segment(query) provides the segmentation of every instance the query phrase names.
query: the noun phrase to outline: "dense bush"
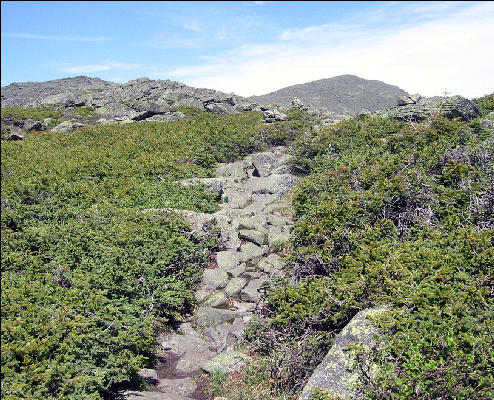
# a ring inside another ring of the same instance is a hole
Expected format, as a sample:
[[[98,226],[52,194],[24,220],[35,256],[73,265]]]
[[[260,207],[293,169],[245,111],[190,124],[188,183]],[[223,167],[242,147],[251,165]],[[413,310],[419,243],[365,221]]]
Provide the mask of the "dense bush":
[[[365,382],[366,397],[372,399],[485,399],[492,398],[494,382],[492,367],[494,361],[492,329],[494,251],[493,132],[482,128],[477,120],[467,123],[435,117],[416,125],[366,115],[303,135],[296,141],[294,168],[307,175],[296,188],[293,198],[295,226],[291,258],[292,284],[274,285],[268,295],[259,320],[251,326],[247,338],[259,351],[272,358],[271,373],[280,389],[298,389],[331,344],[332,339],[359,310],[385,303],[393,309],[378,321],[384,335],[383,343],[378,352],[359,355],[361,369],[373,364],[375,377]]]
[[[29,133],[23,141],[2,143],[2,398],[61,398],[82,399],[108,397],[123,383],[135,380],[137,371],[151,362],[156,328],[174,321],[192,310],[194,285],[217,242],[217,236],[194,237],[183,221],[171,213],[143,210],[167,207],[213,212],[217,209],[216,199],[201,186],[182,187],[177,181],[184,178],[212,176],[217,163],[231,161],[264,146],[261,115],[254,112],[228,116],[218,116],[187,109],[190,120],[177,122],[94,126],[62,134],[50,132]]]

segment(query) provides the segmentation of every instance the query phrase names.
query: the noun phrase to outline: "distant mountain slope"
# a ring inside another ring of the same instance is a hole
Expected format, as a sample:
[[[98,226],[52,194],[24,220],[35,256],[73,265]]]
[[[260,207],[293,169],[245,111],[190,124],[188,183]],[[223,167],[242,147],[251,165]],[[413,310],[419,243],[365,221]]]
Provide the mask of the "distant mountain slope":
[[[293,98],[297,97],[305,104],[314,107],[321,107],[338,114],[348,113],[353,114],[362,112],[363,110],[376,111],[391,106],[396,105],[399,96],[408,95],[405,91],[396,86],[390,85],[380,81],[374,80],[368,80],[352,75],[342,75],[331,78],[319,80],[287,87],[274,92],[259,96],[255,96],[249,97],[252,101],[259,104],[280,105],[289,106]]]

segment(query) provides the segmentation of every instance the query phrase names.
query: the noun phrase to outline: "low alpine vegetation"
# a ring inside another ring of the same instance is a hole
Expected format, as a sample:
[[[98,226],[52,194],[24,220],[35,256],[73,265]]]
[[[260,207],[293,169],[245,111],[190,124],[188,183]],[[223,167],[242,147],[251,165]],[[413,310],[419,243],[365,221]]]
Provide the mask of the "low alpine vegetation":
[[[469,123],[434,116],[421,123],[410,123],[369,116],[360,116],[301,136],[295,143],[293,168],[306,176],[296,188],[293,198],[295,227],[290,258],[291,281],[272,285],[257,321],[251,325],[246,338],[257,351],[270,359],[269,371],[273,381],[272,390],[276,393],[300,390],[311,372],[326,353],[334,337],[358,311],[377,305],[387,305],[392,309],[376,321],[384,336],[378,351],[358,353],[359,368],[368,378],[362,389],[367,399],[489,399],[493,397],[494,378],[491,367],[494,363],[493,340],[494,203],[493,132],[475,120]],[[488,107],[489,98],[477,100]]]
[[[21,142],[2,142],[2,398],[86,399],[111,397],[124,384],[137,381],[137,371],[144,366],[151,366],[157,328],[179,320],[194,308],[194,286],[218,241],[215,232],[198,238],[176,214],[161,209],[171,208],[208,212],[217,210],[217,199],[200,185],[183,187],[178,181],[183,178],[212,176],[218,162],[232,161],[265,146],[260,113],[254,112],[225,116],[217,116],[188,108],[189,121],[92,126],[63,134],[52,132],[31,132]]]

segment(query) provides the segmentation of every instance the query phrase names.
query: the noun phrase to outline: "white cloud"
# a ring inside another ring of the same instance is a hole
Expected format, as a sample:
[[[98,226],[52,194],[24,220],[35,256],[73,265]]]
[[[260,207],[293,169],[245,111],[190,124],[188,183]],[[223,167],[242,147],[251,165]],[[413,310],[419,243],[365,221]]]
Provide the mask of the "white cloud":
[[[196,23],[190,21],[188,22],[184,22],[183,27],[188,30],[190,30],[196,32],[200,32],[202,29],[200,25]]]
[[[65,64],[59,66],[59,70],[64,73],[73,74],[88,73],[92,73],[102,71],[130,70],[136,70],[142,68],[142,64],[138,63],[106,62],[108,63],[97,64],[77,65]]]
[[[42,35],[23,33],[9,33],[7,34],[2,34],[2,36],[15,38],[32,39],[42,40],[65,41],[91,42],[105,41],[110,39],[103,37],[81,37],[59,36],[52,36]]]
[[[289,85],[345,74],[354,74],[367,79],[376,79],[399,86],[412,94],[416,92],[429,96],[441,94],[446,88],[450,93],[473,97],[489,93],[494,90],[494,53],[491,48],[494,41],[494,6],[486,2],[451,7],[438,3],[429,7],[425,4],[414,8],[412,14],[416,16],[427,12],[427,18],[410,18],[410,24],[366,29],[356,21],[348,26],[331,24],[287,30],[281,33],[278,39],[267,44],[243,45],[220,56],[210,57],[198,65],[180,68],[170,72],[168,76],[194,86],[209,87],[246,96],[267,93]],[[406,5],[401,11],[402,18],[406,13]]]

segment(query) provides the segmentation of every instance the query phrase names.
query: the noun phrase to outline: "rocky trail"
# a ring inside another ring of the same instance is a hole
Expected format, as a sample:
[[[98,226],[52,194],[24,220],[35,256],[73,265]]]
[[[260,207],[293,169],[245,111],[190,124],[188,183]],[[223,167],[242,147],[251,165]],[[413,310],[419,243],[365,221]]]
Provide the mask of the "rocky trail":
[[[250,320],[261,298],[263,289],[273,278],[282,274],[283,262],[279,254],[289,238],[292,222],[286,211],[290,205],[285,197],[296,182],[296,178],[285,164],[289,158],[284,147],[277,147],[270,151],[252,154],[240,161],[218,166],[216,178],[198,178],[182,181],[184,185],[201,182],[210,190],[222,198],[221,210],[213,214],[204,214],[187,211],[180,211],[196,232],[204,232],[212,221],[221,231],[221,238],[224,248],[215,255],[215,262],[203,271],[202,279],[196,291],[198,307],[189,322],[182,323],[176,331],[158,335],[160,363],[156,368],[142,370],[141,375],[152,384],[150,392],[126,392],[125,397],[130,400],[144,399],[175,400],[190,399],[203,400],[208,398],[201,388],[200,376],[214,371],[231,372],[239,370],[249,360],[249,356],[237,350],[236,345],[241,340],[246,322]]]

